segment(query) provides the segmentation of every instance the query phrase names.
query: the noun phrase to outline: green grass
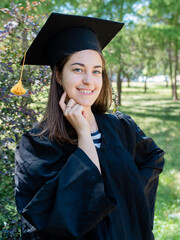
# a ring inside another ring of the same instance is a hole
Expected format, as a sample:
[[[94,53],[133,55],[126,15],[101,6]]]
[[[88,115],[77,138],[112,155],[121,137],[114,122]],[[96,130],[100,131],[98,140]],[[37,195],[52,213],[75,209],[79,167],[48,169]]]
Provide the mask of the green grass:
[[[153,138],[158,145],[166,152],[165,159],[165,165],[163,173],[160,175],[160,179],[157,197],[156,206],[154,228],[154,232],[156,240],[180,240],[180,101],[174,102],[171,99],[171,88],[166,88],[164,84],[150,83],[148,85],[148,89],[146,93],[143,92],[143,83],[131,83],[131,88],[126,88],[127,83],[123,83],[122,106],[117,109],[130,115],[147,135]],[[180,90],[179,92],[179,98],[180,96]]]

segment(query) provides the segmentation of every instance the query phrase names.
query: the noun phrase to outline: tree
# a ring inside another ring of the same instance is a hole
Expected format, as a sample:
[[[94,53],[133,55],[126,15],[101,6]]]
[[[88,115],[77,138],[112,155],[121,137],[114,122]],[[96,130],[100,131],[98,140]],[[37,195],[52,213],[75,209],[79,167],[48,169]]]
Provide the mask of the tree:
[[[179,69],[178,70],[179,62],[180,39],[180,2],[175,0],[167,1],[169,0],[163,0],[159,1],[151,0],[147,3],[149,3],[144,10],[146,14],[146,19],[148,16],[149,22],[149,26],[151,27],[151,31],[148,32],[152,34],[149,35],[150,39],[154,39],[158,45],[161,50],[166,54],[166,59],[168,59],[168,63],[169,69],[168,73],[171,79],[172,97],[175,102],[178,98],[177,93],[177,76]],[[167,69],[166,65],[163,69]],[[162,59],[165,57],[162,55]],[[167,65],[167,62],[164,63]]]

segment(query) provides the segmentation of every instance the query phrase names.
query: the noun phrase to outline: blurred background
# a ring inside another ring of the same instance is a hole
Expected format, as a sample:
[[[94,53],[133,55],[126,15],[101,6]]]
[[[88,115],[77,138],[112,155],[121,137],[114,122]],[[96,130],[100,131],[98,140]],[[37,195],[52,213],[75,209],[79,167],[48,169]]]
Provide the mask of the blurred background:
[[[48,66],[24,66],[23,83],[27,91],[24,96],[16,96],[10,93],[10,89],[19,79],[21,71],[20,62],[26,50],[41,28],[52,11],[64,13],[97,17],[124,22],[126,27],[117,35],[103,52],[106,60],[106,66],[113,90],[113,104],[110,112],[118,110],[130,115],[134,119],[147,135],[153,138],[156,142],[166,153],[166,162],[164,171],[160,176],[156,207],[154,226],[154,232],[156,240],[180,240],[180,102],[178,98],[180,94],[180,66],[179,62],[180,54],[180,1],[174,0],[91,0],[48,0],[30,1],[16,0],[12,1],[6,0],[0,0],[0,7],[0,125],[0,240],[20,239],[20,219],[15,207],[14,196],[14,150],[24,132],[31,128],[41,117],[46,106],[51,73]]]

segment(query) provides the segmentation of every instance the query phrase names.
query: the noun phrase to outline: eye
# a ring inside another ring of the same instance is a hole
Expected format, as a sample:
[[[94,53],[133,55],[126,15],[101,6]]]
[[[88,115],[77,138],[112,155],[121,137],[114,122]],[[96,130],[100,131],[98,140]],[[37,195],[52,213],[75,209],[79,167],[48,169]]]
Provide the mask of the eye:
[[[101,71],[99,70],[94,70],[93,73],[96,74],[101,74]]]
[[[84,71],[80,68],[76,68],[72,70],[75,72],[80,72]]]

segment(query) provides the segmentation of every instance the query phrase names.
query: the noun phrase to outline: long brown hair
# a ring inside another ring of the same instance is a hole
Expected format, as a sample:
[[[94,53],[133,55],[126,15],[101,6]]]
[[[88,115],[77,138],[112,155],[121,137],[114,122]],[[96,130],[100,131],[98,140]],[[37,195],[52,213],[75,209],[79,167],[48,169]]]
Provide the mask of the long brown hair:
[[[56,78],[56,71],[61,73],[66,62],[70,59],[71,55],[67,55],[64,59],[57,64],[52,70],[52,75],[50,88],[49,92],[49,96],[45,113],[42,120],[40,121],[39,125],[43,130],[37,135],[42,136],[44,133],[48,135],[49,139],[53,141],[54,140],[61,144],[66,143],[77,144],[77,137],[76,133],[74,129],[68,121],[63,115],[63,113],[59,105],[59,101],[64,91],[62,86],[58,82]],[[99,53],[102,59],[103,67],[102,75],[103,81],[102,88],[98,97],[94,103],[91,108],[93,112],[104,113],[108,110],[111,104],[112,100],[112,92],[110,82],[108,78],[107,73],[105,67],[105,60],[102,54]]]

